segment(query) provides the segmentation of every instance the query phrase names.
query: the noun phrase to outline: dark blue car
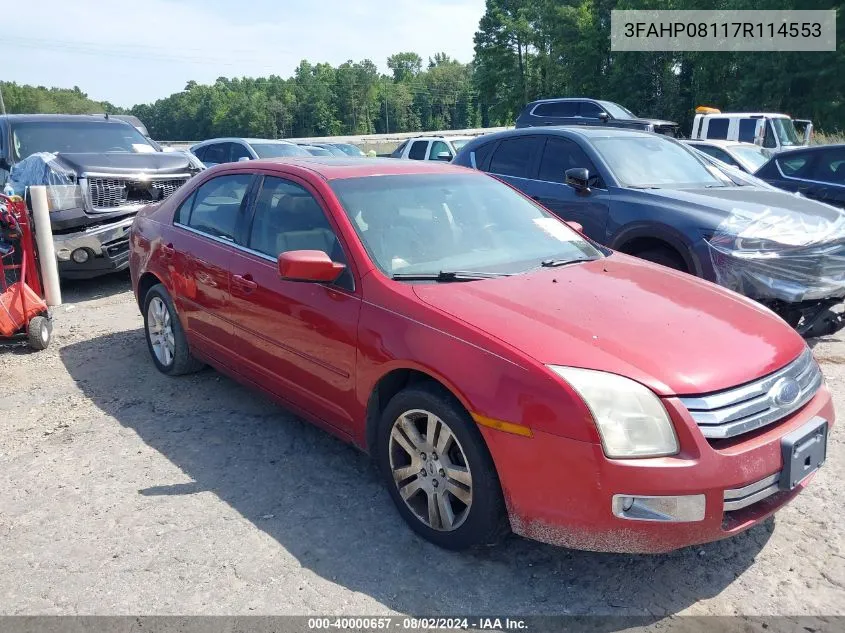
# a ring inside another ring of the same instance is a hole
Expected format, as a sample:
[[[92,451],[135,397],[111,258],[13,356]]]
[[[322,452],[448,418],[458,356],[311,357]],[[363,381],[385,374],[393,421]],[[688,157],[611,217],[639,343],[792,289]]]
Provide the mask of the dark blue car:
[[[803,148],[779,153],[758,169],[754,175],[777,187],[789,191],[798,192],[807,197],[840,207],[845,209],[845,144],[831,144]]]
[[[697,152],[666,136],[640,131],[605,128],[546,127],[511,130],[479,137],[464,146],[452,162],[485,171],[516,187],[565,220],[579,223],[588,237],[611,248],[719,283],[769,306],[804,333],[839,328],[842,322],[828,311],[845,297],[845,218],[841,210],[805,198],[731,177]]]

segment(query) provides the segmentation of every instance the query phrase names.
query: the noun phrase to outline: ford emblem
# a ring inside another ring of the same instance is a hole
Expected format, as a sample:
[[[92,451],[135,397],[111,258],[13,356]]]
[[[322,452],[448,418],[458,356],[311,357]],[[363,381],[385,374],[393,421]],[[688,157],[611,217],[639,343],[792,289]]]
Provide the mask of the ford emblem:
[[[787,406],[796,402],[799,398],[801,394],[801,389],[799,383],[793,378],[789,377],[785,377],[778,380],[773,386],[769,392],[769,396],[774,404],[780,406]]]

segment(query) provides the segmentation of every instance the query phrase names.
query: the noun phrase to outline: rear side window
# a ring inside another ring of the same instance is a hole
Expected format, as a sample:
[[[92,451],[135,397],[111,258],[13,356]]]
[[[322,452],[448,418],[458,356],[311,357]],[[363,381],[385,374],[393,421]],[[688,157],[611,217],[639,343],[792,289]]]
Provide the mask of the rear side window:
[[[574,142],[559,138],[549,137],[546,143],[540,165],[538,178],[545,181],[561,183],[565,183],[565,173],[568,169],[577,168],[587,168],[592,176],[598,176],[595,167],[580,147]]]
[[[201,185],[194,195],[195,199],[187,224],[191,228],[214,237],[229,240],[234,240],[237,221],[242,203],[253,177],[248,174],[221,175]]]
[[[575,101],[568,101],[566,102],[558,102],[544,103],[536,106],[533,112],[533,116],[548,117],[573,117],[578,115],[579,102]]]
[[[529,169],[536,144],[537,137],[520,137],[503,140],[499,145],[492,157],[489,170],[491,173],[509,176],[527,178]]]
[[[752,143],[755,141],[755,133],[758,119],[746,119],[748,118],[739,120],[738,141]]]
[[[408,157],[412,160],[425,160],[428,146],[428,141],[415,141],[412,145],[410,149]]]
[[[729,119],[723,118],[721,119],[710,119],[708,123],[707,134],[707,138],[712,139],[717,139],[726,140],[728,136]]]

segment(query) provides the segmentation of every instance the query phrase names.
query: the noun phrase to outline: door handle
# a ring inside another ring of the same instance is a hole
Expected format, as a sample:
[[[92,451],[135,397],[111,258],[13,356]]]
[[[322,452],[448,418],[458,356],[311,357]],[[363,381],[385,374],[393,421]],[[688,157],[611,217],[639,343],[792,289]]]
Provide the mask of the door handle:
[[[250,274],[244,275],[233,275],[232,280],[233,285],[243,292],[245,294],[249,294],[258,288],[258,284],[255,282]]]

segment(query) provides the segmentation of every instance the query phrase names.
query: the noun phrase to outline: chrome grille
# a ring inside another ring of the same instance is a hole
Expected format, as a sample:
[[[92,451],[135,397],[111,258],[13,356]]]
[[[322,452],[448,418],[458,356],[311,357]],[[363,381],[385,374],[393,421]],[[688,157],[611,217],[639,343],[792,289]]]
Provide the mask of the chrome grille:
[[[755,430],[778,421],[798,410],[814,396],[823,382],[822,372],[808,347],[798,358],[782,369],[749,384],[708,395],[680,398],[683,403],[707,439],[725,439]],[[797,397],[786,402],[780,402],[777,390],[788,383],[794,388],[793,381],[798,387]]]
[[[185,177],[173,178],[152,178],[148,180],[135,178],[119,178],[89,177],[87,191],[93,209],[97,211],[106,211],[127,205],[145,204],[158,199],[162,200],[168,197],[187,181]]]

